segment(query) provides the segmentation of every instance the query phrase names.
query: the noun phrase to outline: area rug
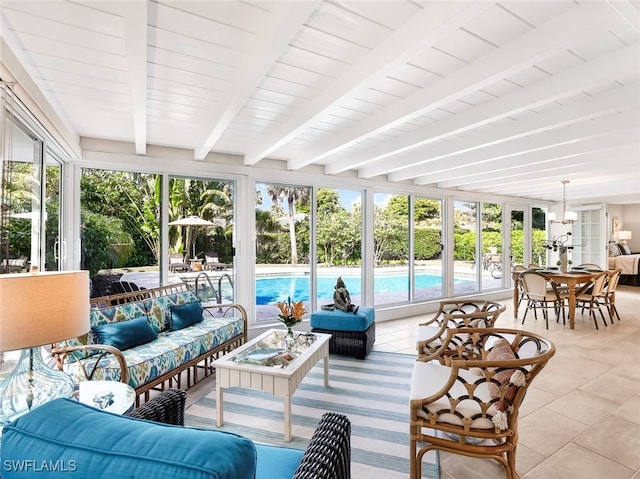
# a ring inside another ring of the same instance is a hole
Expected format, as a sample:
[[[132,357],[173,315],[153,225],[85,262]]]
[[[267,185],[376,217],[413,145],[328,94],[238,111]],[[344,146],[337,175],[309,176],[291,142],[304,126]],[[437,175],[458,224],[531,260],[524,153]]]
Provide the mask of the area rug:
[[[349,416],[352,428],[352,479],[405,479],[409,476],[408,415],[408,402],[411,372],[416,356],[372,351],[364,361],[336,355],[330,357],[330,388],[324,387],[322,362],[318,363],[301,383],[292,400],[292,441],[285,443],[283,436],[283,400],[269,394],[250,389],[231,388],[224,391],[224,425],[219,429],[240,434],[256,442],[301,449],[305,448],[322,414],[327,411],[339,412]],[[213,390],[186,410],[187,426],[216,429],[215,391]],[[438,452],[429,452],[423,460],[423,478],[439,479]]]

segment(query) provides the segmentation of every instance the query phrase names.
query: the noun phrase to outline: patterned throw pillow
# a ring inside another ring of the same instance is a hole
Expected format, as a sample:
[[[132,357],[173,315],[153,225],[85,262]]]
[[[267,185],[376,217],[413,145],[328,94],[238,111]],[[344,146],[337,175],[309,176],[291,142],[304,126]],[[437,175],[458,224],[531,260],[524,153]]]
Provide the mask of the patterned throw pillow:
[[[609,242],[608,248],[610,257],[615,257],[621,255],[620,250],[618,245],[614,242]]]
[[[487,354],[486,361],[503,361],[517,359],[509,343],[506,339],[500,339]],[[513,369],[505,369],[500,371],[493,376],[493,379],[499,382],[501,387],[509,384],[512,374],[516,371]],[[492,399],[498,398],[500,397],[499,386],[491,381],[488,385],[490,395]],[[507,401],[498,401],[496,404],[496,408],[500,411],[505,411],[508,407]],[[505,399],[511,400],[515,394],[516,388],[510,391],[505,395]]]
[[[631,251],[628,245],[626,244],[618,244],[618,246],[622,255],[630,255],[631,253]]]

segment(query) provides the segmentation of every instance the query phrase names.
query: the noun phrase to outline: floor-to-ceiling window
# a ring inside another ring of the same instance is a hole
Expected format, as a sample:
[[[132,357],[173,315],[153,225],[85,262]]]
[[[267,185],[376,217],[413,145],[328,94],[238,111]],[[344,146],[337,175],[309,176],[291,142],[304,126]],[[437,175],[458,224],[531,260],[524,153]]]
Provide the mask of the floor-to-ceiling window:
[[[168,177],[167,198],[163,200],[162,187],[163,176],[158,174],[84,168],[81,177],[81,268],[89,270],[92,279],[94,297],[113,291],[109,290],[112,282],[123,282],[146,288],[156,287],[162,283],[160,265],[168,265],[168,283],[184,282],[195,289],[198,272],[203,272],[199,293],[202,298],[218,301],[233,299],[233,246],[233,182],[184,177]],[[163,201],[168,211],[168,258],[161,257],[161,213]],[[207,264],[207,253],[215,253],[217,258],[216,265]],[[176,254],[179,258],[178,262],[173,261]],[[223,274],[225,279],[218,281]]]
[[[413,203],[413,219],[414,283],[415,287],[413,297],[415,302],[433,300],[443,296],[443,262],[442,233],[443,226],[442,215],[443,207],[441,199],[436,199],[416,197]]]
[[[93,296],[100,296],[108,292],[111,283],[120,280],[146,288],[158,286],[160,282],[159,272],[160,238],[160,213],[161,191],[159,187],[160,177],[153,174],[83,168],[80,182],[81,234],[81,269],[89,270],[93,286]],[[134,273],[146,273],[138,276]]]
[[[453,258],[454,262],[454,280],[453,291],[456,295],[474,292],[479,289],[479,277],[475,269],[481,268],[481,259],[479,254],[479,240],[477,232],[478,224],[478,211],[479,203],[456,200],[454,203],[454,222],[453,226],[454,232]]]
[[[397,195],[377,192],[374,196],[374,223],[373,227],[374,243],[374,304],[378,306],[409,301],[409,263],[408,259],[409,251],[409,197],[405,195]]]
[[[62,179],[62,163],[58,156],[49,151],[45,154],[45,187],[44,191],[45,201],[44,215],[42,219],[45,225],[44,231],[45,237],[44,236],[45,253],[44,264],[45,270],[54,271],[61,269],[63,257],[63,255],[67,253],[66,242],[61,234],[61,201]]]
[[[15,116],[6,103],[7,99],[3,94],[2,115],[2,152],[0,164],[2,178],[0,224],[0,273],[24,272],[36,267],[45,270],[58,270],[61,266],[61,254],[63,246],[60,236],[60,202],[62,170],[63,161],[60,154],[54,152],[54,145],[44,139],[40,132]]]
[[[502,205],[498,203],[483,202],[481,205],[481,241],[482,249],[480,273],[481,288],[482,290],[499,288],[502,284],[504,251],[502,245]]]
[[[317,267],[316,296],[318,305],[333,303],[333,295],[338,277],[342,277],[349,292],[352,303],[358,305],[362,304],[362,228],[361,191],[346,189],[318,188],[316,196],[316,261]]]
[[[286,301],[289,297],[293,301],[303,301],[308,311],[310,307],[311,290],[310,277],[310,210],[311,188],[307,186],[269,183],[256,183],[256,190],[256,322],[273,321],[277,316],[276,303]]]

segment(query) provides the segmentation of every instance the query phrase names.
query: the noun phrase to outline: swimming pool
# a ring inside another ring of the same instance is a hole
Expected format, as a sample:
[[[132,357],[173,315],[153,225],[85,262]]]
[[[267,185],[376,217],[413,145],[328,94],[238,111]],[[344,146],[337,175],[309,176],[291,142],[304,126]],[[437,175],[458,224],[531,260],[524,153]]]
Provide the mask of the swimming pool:
[[[256,280],[256,305],[267,305],[286,300],[289,296],[296,301],[309,301],[310,279],[309,275],[288,275],[284,276],[259,277]],[[408,290],[408,276],[404,275],[380,275],[376,277],[374,285],[376,293],[402,292]],[[319,276],[318,281],[318,295],[321,300],[332,299],[337,276]],[[442,286],[442,276],[427,274],[419,274],[415,276],[416,282],[414,286],[418,289]],[[361,280],[359,276],[342,276],[351,297],[361,296]]]

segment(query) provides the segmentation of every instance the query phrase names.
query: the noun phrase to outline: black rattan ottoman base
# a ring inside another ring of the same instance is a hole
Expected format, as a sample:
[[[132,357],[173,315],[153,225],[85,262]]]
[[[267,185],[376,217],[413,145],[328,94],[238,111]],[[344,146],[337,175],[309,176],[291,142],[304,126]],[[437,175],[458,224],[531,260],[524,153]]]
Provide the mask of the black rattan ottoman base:
[[[343,355],[354,356],[358,359],[364,359],[371,350],[375,341],[375,320],[366,331],[341,331],[313,328],[312,332],[332,334],[329,346],[330,353]]]

